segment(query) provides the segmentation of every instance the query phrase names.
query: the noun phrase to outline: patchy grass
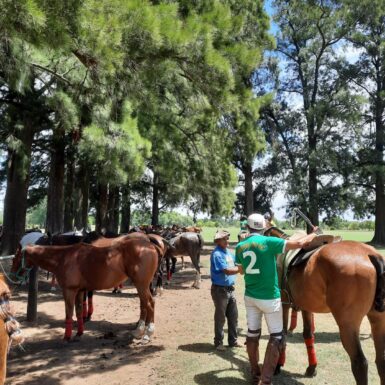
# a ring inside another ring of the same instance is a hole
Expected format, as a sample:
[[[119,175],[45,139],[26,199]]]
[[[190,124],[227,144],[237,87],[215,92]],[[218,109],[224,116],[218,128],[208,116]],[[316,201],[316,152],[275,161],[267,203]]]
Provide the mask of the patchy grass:
[[[210,284],[209,279],[204,279],[200,290],[196,292],[196,299],[199,303],[199,313],[179,312],[174,317],[174,323],[184,322],[185,332],[181,333],[176,330],[172,335],[175,344],[173,348],[169,348],[162,352],[160,365],[157,369],[158,377],[155,385],[181,384],[186,385],[249,385],[249,365],[245,348],[233,349],[228,349],[224,352],[216,352],[213,347],[213,306],[210,296]],[[305,378],[304,374],[307,366],[307,355],[302,336],[302,319],[298,318],[298,326],[293,336],[288,338],[287,355],[287,361],[283,372],[272,380],[274,385],[340,385],[353,384],[354,380],[350,368],[350,361],[340,341],[338,328],[331,314],[317,314],[315,318],[316,326],[316,347],[318,362],[318,375],[314,378]],[[380,384],[375,365],[375,355],[373,342],[370,336],[370,326],[368,320],[364,319],[361,329],[360,339],[369,364],[369,384],[375,385]],[[243,344],[247,330],[245,310],[243,298],[244,284],[242,277],[238,277],[236,287],[239,315],[239,340]],[[264,324],[260,349],[260,353],[263,360],[268,338],[266,325]],[[201,262],[206,273],[209,264],[206,254]],[[185,292],[181,292],[180,297],[182,305]]]

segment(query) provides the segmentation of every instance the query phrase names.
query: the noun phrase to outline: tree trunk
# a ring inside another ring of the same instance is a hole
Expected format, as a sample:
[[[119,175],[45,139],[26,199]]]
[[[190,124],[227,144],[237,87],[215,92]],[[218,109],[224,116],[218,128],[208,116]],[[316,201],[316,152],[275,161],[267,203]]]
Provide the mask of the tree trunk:
[[[97,232],[101,232],[104,228],[105,231],[106,229],[108,202],[108,186],[105,184],[99,183],[98,186],[98,199],[96,211],[96,230]]]
[[[317,165],[317,156],[316,152],[317,142],[316,137],[314,133],[314,127],[310,124],[311,125],[308,129],[308,141],[309,145],[308,162],[309,173],[308,178],[309,204],[309,210],[308,208],[309,218],[314,226],[318,226],[319,222],[319,213],[318,190],[318,182],[317,178],[318,174]],[[312,229],[308,228],[309,233]]]
[[[120,189],[121,188],[117,187],[113,190],[115,190],[114,210],[114,212],[113,219],[114,217],[113,226],[113,231],[114,233],[118,233],[119,229],[120,209],[121,201],[120,193]]]
[[[67,153],[66,178],[65,186],[64,203],[64,231],[71,231],[74,227],[74,218],[75,214],[74,205],[74,184],[75,180],[74,176],[75,172],[75,154],[73,145],[71,144]]]
[[[64,208],[64,185],[65,163],[65,144],[64,135],[65,133],[63,129],[56,129],[54,132],[52,147],[51,162],[48,191],[47,204],[47,222],[46,226],[47,230],[53,234],[63,232]]]
[[[379,77],[377,84],[377,94],[375,116],[376,131],[375,160],[376,164],[375,173],[375,189],[376,193],[375,212],[375,233],[371,243],[378,245],[385,245],[385,202],[384,179],[384,126],[383,122],[384,102],[382,99],[382,89],[381,87],[382,83]]]
[[[87,168],[84,164],[80,164],[79,171],[77,175],[76,202],[75,200],[75,227],[78,229],[86,229],[88,226],[89,197],[89,174]]]
[[[244,213],[247,217],[248,216],[252,214],[254,210],[253,197],[253,177],[252,164],[250,163],[246,163],[243,168],[244,178],[244,188],[245,196]]]
[[[122,193],[121,202],[122,200],[121,209],[121,216],[120,229],[120,233],[128,233],[130,228],[131,216],[131,208],[130,191],[130,187],[126,186],[122,188]]]
[[[152,215],[151,224],[156,227],[159,223],[159,194],[158,179],[158,175],[154,172],[153,182],[152,211]]]
[[[16,151],[9,148],[7,167],[7,184],[4,205],[3,230],[1,253],[4,255],[14,253],[21,238],[25,231],[26,224],[27,198],[32,144],[34,135],[34,131],[30,126],[30,120],[29,118],[23,129],[15,130],[15,137],[20,140],[21,144],[20,148]]]

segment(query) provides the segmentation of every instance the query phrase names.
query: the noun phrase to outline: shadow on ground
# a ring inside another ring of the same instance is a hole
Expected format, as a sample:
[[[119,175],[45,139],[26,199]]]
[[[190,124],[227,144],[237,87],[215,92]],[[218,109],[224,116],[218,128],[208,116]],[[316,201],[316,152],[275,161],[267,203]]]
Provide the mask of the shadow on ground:
[[[85,333],[79,342],[64,343],[61,339],[63,334],[56,335],[48,334],[50,328],[63,326],[63,321],[52,319],[47,314],[42,314],[39,326],[39,335],[36,339],[25,344],[24,351],[17,349],[12,349],[8,360],[9,364],[8,377],[9,384],[38,385],[59,385],[76,375],[86,380],[87,376],[108,371],[113,371],[124,365],[134,365],[144,360],[150,360],[154,353],[164,350],[163,345],[157,346],[152,344],[141,345],[134,341],[129,331],[135,328],[135,324],[114,324],[107,321],[93,321],[87,324]],[[77,365],[76,374],[71,371],[72,363]]]
[[[219,352],[214,349],[212,344],[206,343],[196,343],[192,344],[180,345],[178,349],[188,352],[202,354],[214,354],[228,361],[231,365],[231,369],[215,370],[197,374],[194,377],[195,382],[200,385],[213,385],[217,384],[236,385],[243,385],[250,384],[249,375],[249,364],[246,360],[242,359],[236,355],[236,350],[232,349],[228,349],[224,352]],[[299,380],[305,376],[297,373],[289,373],[283,370],[280,374],[274,377],[273,384],[298,385],[303,385],[304,383]],[[242,378],[237,378],[235,374],[239,374],[239,370],[242,374]],[[229,372],[235,372],[233,376],[228,376]]]

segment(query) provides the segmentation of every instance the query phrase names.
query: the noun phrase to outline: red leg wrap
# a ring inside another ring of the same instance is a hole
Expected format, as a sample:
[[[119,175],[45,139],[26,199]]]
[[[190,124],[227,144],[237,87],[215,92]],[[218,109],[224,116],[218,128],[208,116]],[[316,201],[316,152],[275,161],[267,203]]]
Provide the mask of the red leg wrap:
[[[81,317],[77,317],[77,326],[78,330],[77,335],[80,336],[84,333],[84,323],[82,315]]]
[[[88,299],[88,317],[91,317],[93,313],[94,309],[93,304],[93,299],[94,298],[90,297]]]
[[[72,319],[66,319],[65,324],[65,332],[64,339],[71,339],[72,333],[72,329],[73,323]]]
[[[83,318],[86,318],[88,313],[87,310],[87,301],[83,301],[83,311],[82,315],[83,313]]]
[[[315,318],[313,313],[312,315],[312,322],[311,329],[313,335],[315,332]]]
[[[293,309],[291,315],[291,320],[289,330],[291,331],[295,330],[296,326],[297,328],[297,323],[298,313],[297,311]]]
[[[52,275],[51,286],[56,286],[56,279],[55,275]]]
[[[309,364],[310,366],[314,366],[317,365],[317,361],[316,354],[314,346],[314,341],[315,341],[314,337],[310,337],[312,338],[305,339],[305,343],[307,348],[308,358]]]
[[[123,288],[123,284],[121,284],[123,283],[119,284],[119,288],[122,289]]]
[[[172,274],[173,273],[169,272],[167,274],[167,280],[170,281],[172,276]]]
[[[285,365],[286,357],[286,350],[283,350],[280,355],[278,362],[278,365],[283,366]]]

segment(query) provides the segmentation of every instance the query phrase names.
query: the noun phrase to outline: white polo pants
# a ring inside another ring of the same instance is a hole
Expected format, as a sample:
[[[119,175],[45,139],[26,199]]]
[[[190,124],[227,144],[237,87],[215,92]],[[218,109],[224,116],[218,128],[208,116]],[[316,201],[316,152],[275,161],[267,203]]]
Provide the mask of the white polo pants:
[[[245,296],[244,299],[246,308],[248,329],[248,336],[253,337],[255,334],[249,331],[255,331],[261,329],[262,323],[262,316],[264,315],[268,328],[269,334],[275,334],[283,332],[283,320],[282,305],[281,298],[271,300],[267,300],[257,299],[251,297]]]

